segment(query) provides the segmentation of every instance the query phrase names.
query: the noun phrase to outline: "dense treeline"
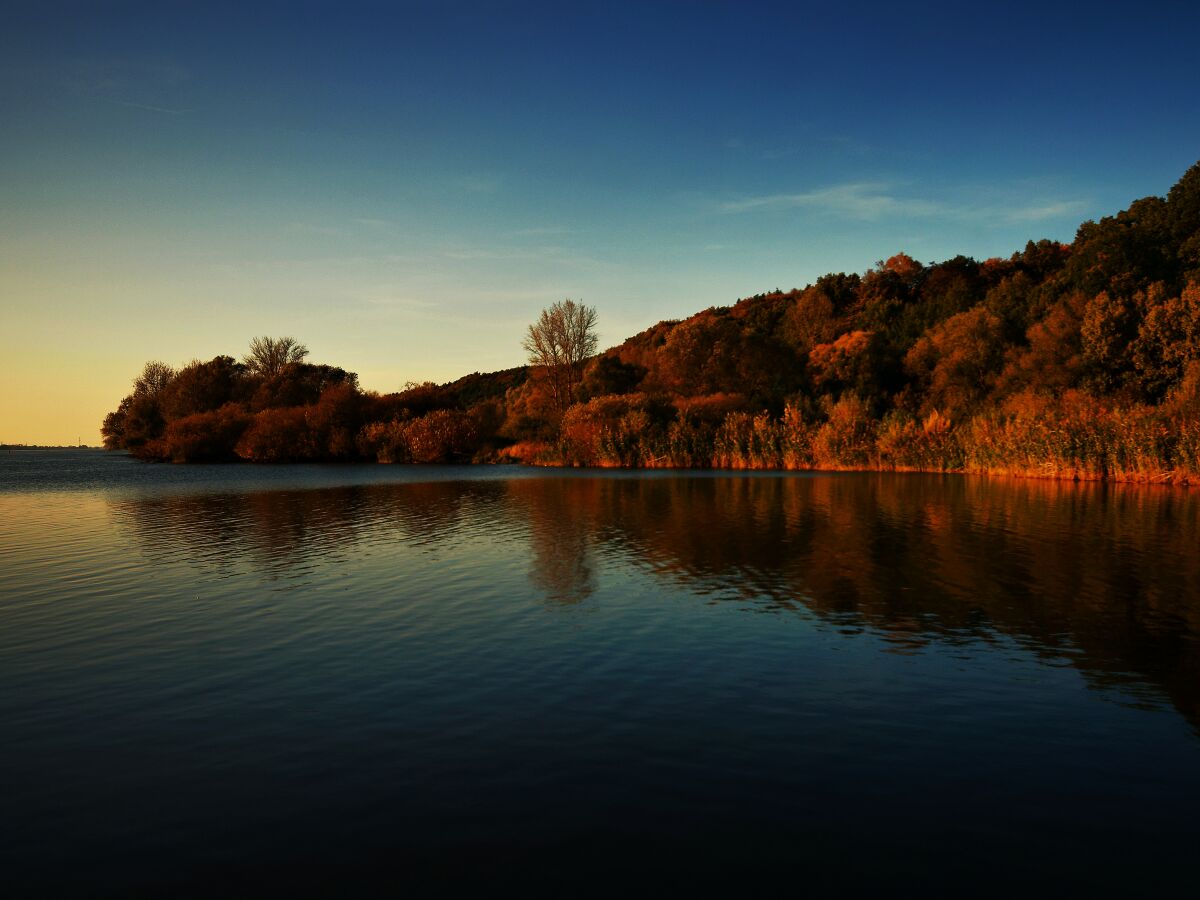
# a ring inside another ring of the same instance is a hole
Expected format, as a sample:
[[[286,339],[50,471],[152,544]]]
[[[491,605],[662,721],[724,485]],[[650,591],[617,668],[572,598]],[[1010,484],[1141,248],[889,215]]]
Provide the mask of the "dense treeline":
[[[147,363],[129,395],[103,420],[102,435],[108,449],[126,449],[141,459],[183,462],[247,460],[261,462],[337,461],[373,459],[385,462],[437,462],[489,457],[496,449],[506,389],[523,383],[527,373],[520,369],[488,376],[471,375],[445,387],[432,384],[411,385],[399,393],[383,395],[361,391],[356,374],[340,368],[306,363],[307,350],[292,339],[257,338],[243,361],[222,355],[206,362],[196,360],[177,370],[159,361]],[[282,343],[292,349],[289,357],[267,365],[255,354],[255,345],[271,347]]]
[[[586,362],[563,402],[561,380],[547,365],[472,376],[444,386],[418,385],[388,396],[362,392],[352,372],[304,363],[304,353],[268,369],[252,351],[241,363],[225,356],[179,369],[151,363],[104,426],[105,443],[150,459],[334,460],[426,461],[511,459],[545,464],[762,468],[880,468],[993,471],[1074,477],[1193,481],[1200,475],[1200,167],[1197,163],[1164,198],[1144,198],[1117,215],[1081,225],[1073,243],[1034,241],[1007,259],[957,258],[925,266],[901,252],[862,274],[829,274],[803,289],[762,294],[676,322],[663,322]]]

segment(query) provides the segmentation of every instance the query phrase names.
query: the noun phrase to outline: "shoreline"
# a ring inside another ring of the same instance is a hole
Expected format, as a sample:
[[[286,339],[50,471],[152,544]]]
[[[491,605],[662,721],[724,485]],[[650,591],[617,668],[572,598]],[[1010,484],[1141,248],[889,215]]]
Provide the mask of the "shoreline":
[[[350,465],[412,466],[417,467],[450,465],[480,467],[513,466],[544,469],[626,471],[726,472],[731,474],[759,472],[772,473],[848,473],[961,475],[1054,482],[1136,485],[1185,488],[1200,487],[1200,473],[1184,469],[1156,470],[1131,470],[1123,469],[1100,471],[1082,466],[1066,466],[1048,462],[1030,467],[923,467],[898,464],[794,465],[770,466],[733,463],[721,466],[702,466],[679,464],[660,458],[636,465],[600,460],[584,464],[552,459],[519,456],[506,452],[507,448],[473,460],[451,459],[434,462],[406,462],[374,460],[370,459],[259,461],[238,458],[221,460],[169,460],[140,457],[127,451],[104,450],[106,454],[127,455],[131,460],[150,465],[189,466],[283,466],[308,465],[336,467]],[[26,447],[22,450],[103,450],[99,448]]]
[[[1102,473],[1080,468],[1053,468],[1049,465],[1030,469],[1006,468],[925,468],[908,466],[858,465],[828,466],[754,466],[750,465],[696,466],[669,464],[629,465],[601,462],[585,465],[553,461],[541,461],[509,458],[478,461],[410,462],[384,462],[369,459],[316,461],[310,460],[265,463],[239,459],[223,461],[190,462],[144,459],[129,457],[144,464],[176,466],[211,465],[240,467],[313,465],[324,467],[367,465],[406,467],[454,466],[487,467],[509,466],[542,469],[625,471],[664,471],[741,474],[750,473],[794,473],[835,474],[840,473],[948,475],[1057,482],[1190,488],[1200,486],[1200,474],[1184,471],[1149,472],[1123,471]]]
[[[647,465],[629,466],[601,463],[585,466],[564,463],[517,461],[511,464],[542,468],[584,469],[588,468],[656,471],[666,470],[739,473],[744,472],[773,472],[910,474],[965,475],[1061,482],[1148,485],[1189,488],[1200,485],[1200,476],[1195,473],[1170,471],[1157,473],[1131,472],[1099,473],[1081,469],[998,469],[974,468],[940,469],[903,466],[814,466],[776,467],[742,466],[707,467],[667,465]],[[477,465],[510,464],[502,463],[477,463]]]

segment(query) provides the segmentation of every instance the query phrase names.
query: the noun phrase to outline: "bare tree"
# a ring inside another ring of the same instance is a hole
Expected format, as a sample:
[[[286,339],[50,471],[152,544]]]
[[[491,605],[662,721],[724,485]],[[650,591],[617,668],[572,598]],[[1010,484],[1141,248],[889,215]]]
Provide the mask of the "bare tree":
[[[289,337],[273,338],[264,336],[253,338],[250,343],[249,353],[243,358],[243,362],[251,372],[266,377],[277,375],[288,365],[301,362],[309,353],[308,349],[296,339]]]
[[[529,364],[545,368],[556,408],[561,412],[570,404],[574,388],[581,381],[583,365],[596,351],[598,339],[595,333],[597,314],[595,309],[567,298],[543,310],[536,322],[530,325],[522,346],[528,352]]]

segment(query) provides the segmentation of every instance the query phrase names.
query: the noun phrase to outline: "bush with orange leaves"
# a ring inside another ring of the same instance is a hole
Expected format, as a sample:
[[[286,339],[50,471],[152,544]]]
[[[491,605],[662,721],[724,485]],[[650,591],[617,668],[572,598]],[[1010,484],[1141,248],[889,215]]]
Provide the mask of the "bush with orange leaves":
[[[814,346],[809,354],[808,365],[813,384],[822,390],[831,391],[844,387],[853,387],[868,379],[871,368],[871,353],[874,342],[874,335],[871,331],[857,330],[840,335],[835,341]]]
[[[443,409],[434,411],[408,422],[405,427],[405,436],[411,461],[417,463],[431,463],[469,460],[474,452],[477,442],[477,429],[475,421],[468,415],[456,410]]]
[[[306,417],[307,407],[296,407],[268,408],[256,414],[251,423],[234,448],[237,456],[250,461],[272,463],[308,461],[318,457]]]
[[[620,420],[631,408],[631,395],[608,395],[594,398],[586,402],[571,406],[563,415],[559,438],[559,445],[562,462],[567,465],[578,466],[594,466],[601,463],[601,441],[606,429],[616,428]]]
[[[373,455],[380,463],[438,463],[470,460],[478,447],[478,427],[475,417],[456,410],[441,409],[416,418],[367,425],[359,434],[357,445],[364,455]]]
[[[323,391],[317,403],[307,409],[306,419],[315,452],[325,459],[336,460],[348,460],[357,456],[356,437],[361,428],[367,404],[364,396],[353,385],[343,384],[330,387]]]
[[[822,468],[868,468],[876,459],[874,433],[875,423],[865,402],[856,396],[848,395],[835,403],[830,410],[828,420],[818,428],[813,440],[813,456],[816,466]]]
[[[881,468],[927,471],[951,471],[961,469],[963,462],[963,452],[958,440],[958,433],[948,418],[935,410],[921,420],[902,412],[895,412],[885,417],[877,426],[876,453]]]
[[[235,447],[254,418],[239,404],[230,403],[212,411],[198,413],[168,422],[161,443],[160,454],[177,463],[227,461],[236,459]]]
[[[373,422],[363,426],[356,438],[356,445],[360,455],[387,464],[411,462],[407,441],[406,421],[400,417],[389,421]]]

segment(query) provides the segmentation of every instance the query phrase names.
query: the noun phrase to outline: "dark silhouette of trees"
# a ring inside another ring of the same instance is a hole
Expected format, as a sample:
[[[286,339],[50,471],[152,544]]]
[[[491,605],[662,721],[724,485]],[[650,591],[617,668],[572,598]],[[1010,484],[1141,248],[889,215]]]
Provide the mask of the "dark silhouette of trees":
[[[131,449],[126,437],[126,425],[131,399],[127,397],[122,400],[117,409],[106,414],[101,426],[101,434],[104,447],[109,450]]]
[[[606,354],[595,359],[586,367],[583,379],[579,390],[580,400],[585,401],[597,396],[625,394],[635,390],[646,375],[646,368],[637,364],[625,362],[616,354]]]
[[[163,391],[163,411],[170,419],[179,419],[195,414],[215,410],[232,401],[242,399],[240,395],[246,375],[246,367],[229,356],[219,356],[207,362],[194,360],[178,371]]]
[[[175,377],[174,368],[160,361],[149,361],[145,365],[141,374],[134,379],[132,393],[123,399],[118,409],[106,417],[101,429],[105,446],[110,449],[126,448],[131,449],[141,448],[160,437],[165,424],[161,398]]]

